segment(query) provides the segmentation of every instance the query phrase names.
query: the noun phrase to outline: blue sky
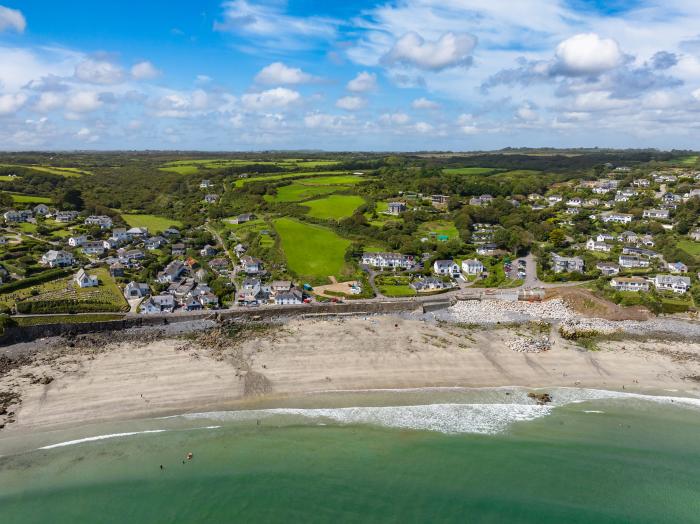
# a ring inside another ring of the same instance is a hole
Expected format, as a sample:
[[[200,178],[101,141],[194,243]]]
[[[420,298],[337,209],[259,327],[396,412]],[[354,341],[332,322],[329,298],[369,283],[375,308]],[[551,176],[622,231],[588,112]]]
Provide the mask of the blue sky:
[[[357,150],[459,150],[492,149],[511,146],[699,148],[700,107],[700,2],[693,0],[387,0],[380,2],[317,2],[309,0],[248,0],[173,2],[0,0],[0,148],[11,150],[40,149],[194,149],[223,150],[298,149]]]

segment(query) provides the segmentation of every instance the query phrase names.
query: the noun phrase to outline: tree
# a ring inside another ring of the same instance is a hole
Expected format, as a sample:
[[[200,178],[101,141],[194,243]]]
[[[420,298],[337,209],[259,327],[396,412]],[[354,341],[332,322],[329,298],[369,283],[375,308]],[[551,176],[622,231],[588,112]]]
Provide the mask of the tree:
[[[565,245],[566,241],[566,234],[561,228],[557,228],[552,230],[549,234],[549,241],[556,247],[561,247]]]
[[[69,209],[73,210],[80,211],[84,209],[84,201],[81,194],[80,190],[76,189],[68,189],[59,196],[56,202],[57,206],[62,209]]]

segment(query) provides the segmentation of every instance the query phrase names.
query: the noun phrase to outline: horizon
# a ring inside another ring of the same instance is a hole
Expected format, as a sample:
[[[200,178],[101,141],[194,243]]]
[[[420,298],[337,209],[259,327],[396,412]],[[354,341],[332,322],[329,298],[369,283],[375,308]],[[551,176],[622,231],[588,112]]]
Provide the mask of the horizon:
[[[0,2],[0,138],[2,151],[132,151],[136,150],[238,152],[314,150],[328,152],[500,151],[507,148],[695,150],[700,108],[700,32],[694,22],[700,18],[700,6],[687,0],[634,0],[605,3],[595,0],[526,0],[515,6],[506,1],[458,0],[446,3],[429,0],[362,1],[318,6],[306,0],[210,0],[173,9],[166,2],[98,4],[80,0],[65,6],[35,0]]]

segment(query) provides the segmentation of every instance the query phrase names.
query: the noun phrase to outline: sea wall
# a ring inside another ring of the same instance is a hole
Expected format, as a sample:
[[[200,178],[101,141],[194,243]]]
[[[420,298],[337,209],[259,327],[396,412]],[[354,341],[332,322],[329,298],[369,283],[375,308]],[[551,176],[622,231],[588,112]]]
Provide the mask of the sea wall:
[[[383,301],[307,304],[295,306],[267,306],[256,308],[238,308],[234,309],[180,314],[175,314],[127,316],[121,320],[89,322],[83,323],[63,323],[41,324],[23,327],[9,326],[0,337],[0,346],[21,342],[28,342],[42,338],[59,336],[112,331],[118,331],[131,328],[168,325],[172,323],[208,320],[258,321],[289,317],[301,317],[357,314],[379,314],[409,312],[421,307],[422,302],[414,300],[395,300],[391,301]]]

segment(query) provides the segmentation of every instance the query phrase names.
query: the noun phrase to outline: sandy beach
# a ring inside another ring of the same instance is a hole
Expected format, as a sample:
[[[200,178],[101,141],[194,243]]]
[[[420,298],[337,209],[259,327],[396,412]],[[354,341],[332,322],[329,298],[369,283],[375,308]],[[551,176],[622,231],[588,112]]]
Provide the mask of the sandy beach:
[[[322,391],[438,387],[477,387],[520,386],[538,388],[565,386],[655,393],[662,392],[700,396],[700,342],[656,339],[636,340],[615,339],[601,343],[594,352],[560,337],[554,328],[550,335],[551,349],[536,354],[513,351],[518,341],[534,336],[529,326],[477,327],[388,316],[317,320],[295,320],[228,337],[202,334],[181,338],[156,337],[120,342],[118,337],[88,338],[42,350],[23,364],[5,372],[0,381],[0,391],[14,393],[21,402],[9,404],[0,437],[28,431],[56,429],[88,423],[245,407],[255,402]]]

